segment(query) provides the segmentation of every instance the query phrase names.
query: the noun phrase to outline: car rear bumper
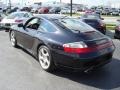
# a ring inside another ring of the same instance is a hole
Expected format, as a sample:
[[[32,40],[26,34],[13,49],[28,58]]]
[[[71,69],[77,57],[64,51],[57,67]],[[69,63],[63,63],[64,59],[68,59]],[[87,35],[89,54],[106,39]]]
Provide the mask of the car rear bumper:
[[[56,65],[64,67],[71,69],[77,70],[84,71],[90,68],[94,68],[92,69],[97,68],[103,66],[106,64],[108,64],[111,60],[112,62],[112,54],[110,53],[108,54],[106,54],[106,55],[91,59],[87,59],[84,61],[83,62],[84,59],[81,60],[83,61],[77,60],[71,60],[67,61],[66,59],[66,63],[64,60],[64,64],[59,63]]]
[[[97,52],[87,54],[83,55],[71,54],[66,54],[58,53],[54,52],[54,56],[53,58],[56,64],[56,65],[61,66],[62,66],[73,69],[81,70],[85,70],[92,67],[98,67],[106,64],[110,62],[112,58],[113,53],[115,48],[114,47],[108,48],[106,49],[108,49],[107,53],[105,49],[103,50],[101,50]]]

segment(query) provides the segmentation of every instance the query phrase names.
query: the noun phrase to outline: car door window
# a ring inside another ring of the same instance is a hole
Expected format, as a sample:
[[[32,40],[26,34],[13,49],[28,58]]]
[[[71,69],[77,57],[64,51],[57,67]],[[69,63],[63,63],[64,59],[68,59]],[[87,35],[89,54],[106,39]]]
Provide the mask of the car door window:
[[[37,18],[35,18],[33,19],[27,23],[26,28],[37,30],[40,24],[40,20]]]
[[[53,26],[54,25],[49,22],[50,21],[41,20],[40,27],[39,26],[40,30],[47,32],[55,32],[56,30],[57,29]]]

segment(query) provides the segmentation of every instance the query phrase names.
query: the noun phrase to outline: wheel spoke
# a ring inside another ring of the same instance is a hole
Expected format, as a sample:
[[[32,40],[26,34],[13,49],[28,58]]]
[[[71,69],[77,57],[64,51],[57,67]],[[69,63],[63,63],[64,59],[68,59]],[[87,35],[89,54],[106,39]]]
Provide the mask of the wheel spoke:
[[[49,60],[46,60],[45,64],[46,62],[48,66],[49,63]]]
[[[41,60],[45,59],[43,57],[39,55],[39,59]]]

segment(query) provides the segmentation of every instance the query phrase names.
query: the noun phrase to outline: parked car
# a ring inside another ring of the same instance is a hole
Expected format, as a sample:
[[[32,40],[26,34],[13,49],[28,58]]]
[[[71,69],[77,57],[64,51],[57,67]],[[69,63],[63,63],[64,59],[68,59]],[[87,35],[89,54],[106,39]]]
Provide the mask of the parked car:
[[[62,15],[63,14],[69,13],[70,10],[67,8],[62,8],[61,11]]]
[[[102,10],[98,9],[96,10],[95,11],[96,14],[101,14],[102,12]]]
[[[4,17],[5,17],[7,16],[3,13],[1,13],[0,16],[0,22],[1,22]],[[0,28],[0,29],[4,29],[2,24],[0,23]]]
[[[83,14],[85,15],[81,16],[80,20],[81,18],[81,20],[94,28],[104,34],[106,34],[106,25],[102,20],[104,19],[102,18],[101,17],[99,14]]]
[[[118,10],[114,10],[113,12],[112,10],[112,15],[115,16],[119,16],[119,11]]]
[[[57,14],[60,13],[61,9],[60,7],[51,7],[53,8],[49,9],[49,13]]]
[[[120,7],[118,10],[118,11],[120,15]]]
[[[61,13],[64,14],[70,14],[71,10],[68,8],[63,8],[62,10],[61,8]],[[74,9],[72,9],[72,13],[75,14],[76,12],[76,10]]]
[[[49,15],[45,14],[47,15],[39,15],[35,17],[30,18],[25,24],[18,24],[18,26],[12,26],[12,27],[9,33],[10,35],[10,40],[12,44],[12,46],[16,47],[18,45],[25,49],[32,54],[38,59],[43,70],[49,71],[53,71],[54,70],[56,66],[62,66],[67,67],[73,69],[77,69],[82,70],[82,71],[99,67],[106,64],[110,62],[114,51],[115,47],[111,39],[92,28],[88,25],[83,22],[82,22],[77,19],[69,18],[65,16],[61,15],[52,15],[54,14]]]
[[[85,14],[93,13],[94,11],[95,10],[88,9],[86,11],[85,9]]]
[[[3,18],[7,16],[6,14],[2,13],[0,15],[0,20],[1,22]]]
[[[98,8],[94,6],[93,6],[89,9],[92,10],[93,12]]]
[[[49,8],[47,7],[40,7],[42,8],[38,9],[38,13],[41,14],[48,14],[49,12]]]
[[[110,10],[111,14],[113,11],[116,11],[116,8],[111,8]]]
[[[3,8],[0,8],[0,13],[4,12],[3,11]]]
[[[120,39],[120,20],[117,20],[118,22],[115,28],[115,32],[114,37],[116,39]]]
[[[31,13],[20,11],[21,12],[16,12],[12,13],[9,15],[3,18],[1,22],[2,26],[6,29],[4,30],[9,30],[11,26],[12,25],[22,23],[26,21],[28,19],[33,16]]]
[[[32,8],[31,11],[31,13],[38,13],[38,9],[36,8]]]
[[[9,14],[17,11],[18,10],[20,9],[17,7],[15,7],[11,9],[8,11]]]
[[[109,9],[106,9],[102,10],[102,15],[110,15],[111,13]]]
[[[31,12],[31,9],[33,8],[29,7],[24,7],[20,10],[22,11]]]

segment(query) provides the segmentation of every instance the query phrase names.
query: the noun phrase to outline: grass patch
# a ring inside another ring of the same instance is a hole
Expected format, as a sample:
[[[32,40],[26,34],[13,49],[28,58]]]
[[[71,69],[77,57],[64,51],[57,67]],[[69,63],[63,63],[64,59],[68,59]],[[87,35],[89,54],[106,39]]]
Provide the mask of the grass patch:
[[[76,14],[72,14],[72,16],[80,17],[82,15],[78,13],[74,13]],[[69,16],[71,15],[69,14],[63,14]]]
[[[106,26],[107,30],[115,30],[115,27]]]
[[[106,24],[107,31],[108,30],[115,30],[116,24]]]
[[[110,23],[105,25],[109,26],[116,26],[116,24],[112,24],[111,25]]]
[[[100,15],[103,17],[120,17],[120,16],[116,16],[110,15]]]
[[[120,16],[116,16],[108,15],[101,15],[101,17],[118,17],[119,19]],[[71,15],[74,16],[78,17],[84,14],[76,13]],[[63,14],[69,16],[70,16],[69,12],[68,14]]]

